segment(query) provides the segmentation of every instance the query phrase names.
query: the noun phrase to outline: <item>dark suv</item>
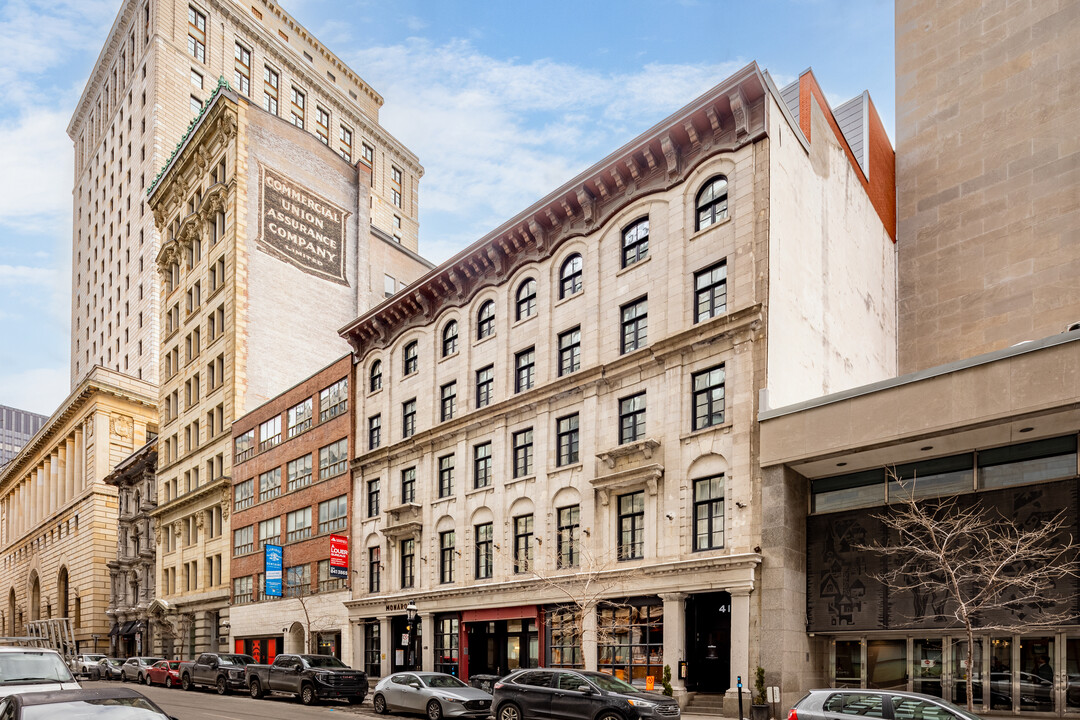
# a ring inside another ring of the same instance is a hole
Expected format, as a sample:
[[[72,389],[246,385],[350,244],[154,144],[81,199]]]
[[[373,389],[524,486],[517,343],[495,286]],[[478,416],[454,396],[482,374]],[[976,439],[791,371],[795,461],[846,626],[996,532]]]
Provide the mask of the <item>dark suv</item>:
[[[681,717],[679,706],[674,699],[658,693],[646,692],[605,673],[573,670],[529,669],[516,671],[494,685],[492,706],[496,720],[529,720],[536,718],[555,720],[677,720]]]

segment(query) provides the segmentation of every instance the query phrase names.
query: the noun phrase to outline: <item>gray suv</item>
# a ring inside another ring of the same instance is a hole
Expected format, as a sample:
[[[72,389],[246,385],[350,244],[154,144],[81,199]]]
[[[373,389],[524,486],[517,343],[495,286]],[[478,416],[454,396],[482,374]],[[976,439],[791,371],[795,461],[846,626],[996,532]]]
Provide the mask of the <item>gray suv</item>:
[[[886,720],[980,720],[979,716],[939,698],[922,694],[891,690],[851,689],[814,689],[796,703],[789,713],[788,720],[853,720],[853,716]]]
[[[658,693],[644,691],[605,673],[586,671],[556,669],[529,669],[516,671],[494,684],[492,705],[496,720],[530,720],[537,718],[556,720],[679,720],[680,708],[674,699]]]

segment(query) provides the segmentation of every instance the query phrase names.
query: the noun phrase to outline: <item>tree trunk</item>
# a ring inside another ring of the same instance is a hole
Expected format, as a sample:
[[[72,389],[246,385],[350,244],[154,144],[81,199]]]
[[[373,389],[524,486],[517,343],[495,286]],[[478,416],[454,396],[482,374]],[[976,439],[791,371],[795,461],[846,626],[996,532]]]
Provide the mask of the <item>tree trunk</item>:
[[[967,710],[973,713],[973,630],[969,621],[966,624],[967,646],[966,658],[966,688]]]

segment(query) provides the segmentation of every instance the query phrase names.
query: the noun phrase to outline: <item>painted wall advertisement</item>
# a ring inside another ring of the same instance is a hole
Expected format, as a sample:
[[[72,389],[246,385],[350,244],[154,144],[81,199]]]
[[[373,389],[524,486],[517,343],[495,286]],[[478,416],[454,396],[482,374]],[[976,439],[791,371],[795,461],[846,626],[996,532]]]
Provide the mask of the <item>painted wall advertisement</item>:
[[[267,544],[265,547],[265,596],[282,597],[283,550],[282,546]]]
[[[334,578],[348,578],[349,557],[348,537],[337,535],[330,535],[330,576]]]

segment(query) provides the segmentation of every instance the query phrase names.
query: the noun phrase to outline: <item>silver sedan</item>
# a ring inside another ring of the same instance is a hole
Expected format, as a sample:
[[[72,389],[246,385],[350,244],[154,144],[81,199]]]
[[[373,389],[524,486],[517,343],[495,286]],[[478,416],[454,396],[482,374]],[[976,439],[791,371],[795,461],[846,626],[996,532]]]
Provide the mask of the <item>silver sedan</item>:
[[[373,697],[373,708],[382,715],[390,710],[423,713],[431,720],[439,720],[444,717],[463,718],[487,718],[490,713],[492,697],[488,692],[467,685],[452,675],[430,672],[399,672],[383,678],[376,686]]]

